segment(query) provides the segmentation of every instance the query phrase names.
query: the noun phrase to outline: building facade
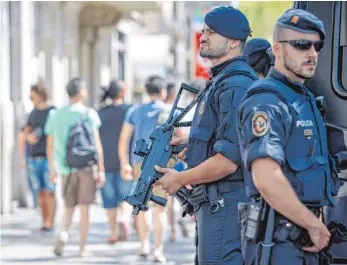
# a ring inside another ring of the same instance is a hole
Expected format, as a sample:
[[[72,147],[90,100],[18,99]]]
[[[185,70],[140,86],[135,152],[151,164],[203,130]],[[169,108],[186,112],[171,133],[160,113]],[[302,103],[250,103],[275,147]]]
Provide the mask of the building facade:
[[[144,30],[132,16],[133,9],[140,13],[159,10],[161,8],[154,2],[114,2],[72,2],[66,1],[60,2],[0,1],[0,119],[0,191],[1,213],[6,214],[10,213],[12,201],[17,201],[21,207],[27,205],[26,197],[27,183],[24,170],[18,168],[17,156],[16,135],[27,119],[27,115],[32,108],[29,95],[31,85],[42,79],[49,92],[49,97],[55,106],[60,107],[68,103],[65,87],[69,79],[79,76],[86,80],[89,93],[88,106],[99,107],[100,86],[108,84],[111,78],[118,78],[123,80],[127,83],[131,83],[131,76],[126,72],[130,72],[127,50],[127,36],[135,30]],[[131,100],[131,89],[125,98]]]

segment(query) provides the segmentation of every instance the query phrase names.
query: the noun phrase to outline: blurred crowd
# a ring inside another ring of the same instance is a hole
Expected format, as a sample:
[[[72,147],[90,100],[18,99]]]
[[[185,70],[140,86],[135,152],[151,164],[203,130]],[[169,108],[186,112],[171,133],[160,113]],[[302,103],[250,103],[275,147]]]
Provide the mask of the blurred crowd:
[[[139,256],[145,258],[150,254],[150,227],[153,227],[154,239],[154,262],[166,262],[163,249],[166,229],[170,229],[170,241],[176,241],[176,222],[184,237],[189,237],[189,231],[180,215],[175,216],[174,205],[178,202],[157,185],[153,189],[153,194],[169,200],[166,207],[151,203],[148,211],[132,216],[132,207],[124,201],[124,196],[132,194],[140,177],[143,158],[134,154],[136,140],[143,139],[148,141],[152,131],[167,120],[177,95],[179,84],[169,82],[161,75],[152,75],[147,78],[145,85],[148,102],[141,104],[129,104],[124,101],[127,86],[120,80],[112,80],[107,87],[101,87],[100,108],[96,110],[85,105],[88,95],[85,82],[80,78],[73,78],[66,86],[66,92],[69,97],[69,104],[59,109],[49,103],[46,88],[41,81],[31,87],[30,98],[34,106],[25,125],[18,134],[19,164],[27,169],[27,178],[32,197],[34,208],[39,208],[42,220],[41,231],[46,232],[57,232],[58,236],[54,250],[56,256],[62,256],[69,239],[69,231],[76,205],[80,210],[80,240],[79,255],[84,257],[89,226],[90,205],[94,203],[98,191],[100,191],[103,207],[108,218],[109,232],[108,244],[129,240],[130,232],[132,228],[136,231],[140,243]],[[273,64],[273,57],[270,43],[264,39],[255,38],[245,44],[244,54],[248,56],[250,64],[256,72],[259,78],[264,78]],[[58,178],[60,179],[64,207],[63,216],[55,216],[57,205],[56,187]],[[187,137],[189,133],[188,128],[175,128],[174,138]],[[185,161],[180,161],[167,165],[182,172],[186,167]],[[198,90],[204,86],[205,80],[197,79],[189,84]],[[183,94],[181,101],[190,103],[196,95],[190,93]],[[55,217],[60,223],[60,229],[55,230]],[[186,118],[192,120],[191,111]],[[88,158],[87,162],[82,161]]]
[[[154,261],[165,262],[164,250],[164,240],[169,228],[170,242],[176,239],[176,222],[184,237],[189,237],[189,232],[181,216],[175,216],[174,205],[178,202],[172,197],[168,197],[165,191],[156,186],[153,191],[154,194],[168,199],[167,208],[152,203],[148,212],[140,212],[136,217],[132,216],[132,206],[123,201],[124,196],[132,193],[140,176],[143,158],[134,154],[135,143],[139,138],[148,141],[151,132],[168,118],[178,90],[178,84],[172,83],[157,74],[148,77],[145,85],[149,103],[134,105],[123,102],[127,86],[120,80],[112,80],[107,87],[101,87],[100,109],[96,110],[85,105],[88,95],[85,82],[79,78],[72,79],[66,86],[66,91],[69,97],[69,104],[59,109],[50,104],[44,84],[40,81],[31,87],[30,98],[34,106],[24,126],[18,134],[19,164],[27,169],[27,178],[32,197],[34,208],[39,208],[42,221],[41,232],[57,232],[58,237],[54,249],[55,256],[63,256],[65,246],[69,240],[69,231],[76,205],[80,212],[80,239],[79,256],[85,256],[88,231],[89,227],[90,205],[95,202],[96,194],[100,191],[103,207],[108,218],[109,232],[108,244],[129,240],[131,228],[135,230],[141,244],[137,254],[145,259],[150,253],[150,227],[153,227],[154,239]],[[85,155],[94,155],[96,162],[76,167],[70,165],[74,157],[74,149],[83,150]],[[62,216],[57,216],[56,187],[60,181],[64,208]],[[184,170],[186,166],[183,160],[171,165],[178,171]],[[187,136],[189,130],[177,128],[174,136]],[[204,80],[195,80],[190,84],[199,90],[204,84]],[[184,100],[193,101],[194,95],[189,93]],[[59,228],[55,227],[56,220],[59,222]]]

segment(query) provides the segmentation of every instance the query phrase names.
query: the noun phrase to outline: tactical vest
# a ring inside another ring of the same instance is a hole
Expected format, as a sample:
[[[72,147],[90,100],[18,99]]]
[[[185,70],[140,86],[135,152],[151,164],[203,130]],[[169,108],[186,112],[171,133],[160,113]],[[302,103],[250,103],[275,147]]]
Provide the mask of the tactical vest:
[[[288,179],[300,200],[307,206],[322,206],[332,204],[333,200],[332,196],[336,195],[339,187],[339,182],[332,170],[331,166],[332,160],[330,157],[327,145],[327,137],[326,128],[322,117],[316,105],[315,97],[305,88],[303,94],[299,94],[283,83],[275,79],[268,78],[257,82],[247,92],[245,99],[257,93],[268,92],[274,94],[284,102],[288,106],[292,120],[292,124],[288,141],[284,143],[285,149],[285,164],[282,168],[283,173]],[[245,174],[246,189],[247,195],[251,195],[259,194],[252,180],[251,171]]]
[[[245,63],[236,64],[232,69],[221,70],[214,78],[210,80],[210,83],[204,96],[197,105],[190,132],[188,144],[188,149],[185,161],[188,165],[188,168],[192,168],[197,166],[215,154],[213,147],[218,137],[217,132],[219,126],[218,115],[217,111],[224,112],[229,112],[232,107],[232,102],[227,102],[218,108],[218,96],[215,95],[219,85],[223,81],[236,75],[244,75],[254,80],[258,79],[255,73],[249,71],[249,66]],[[242,168],[239,167],[235,173],[229,177],[233,180],[243,180],[243,173]],[[238,142],[237,134],[229,137],[236,137],[234,142]]]

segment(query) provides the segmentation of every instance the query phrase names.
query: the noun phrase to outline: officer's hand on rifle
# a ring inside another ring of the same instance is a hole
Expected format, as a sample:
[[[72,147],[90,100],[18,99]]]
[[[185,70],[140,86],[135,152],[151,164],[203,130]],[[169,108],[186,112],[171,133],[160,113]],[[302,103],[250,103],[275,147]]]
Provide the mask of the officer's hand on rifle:
[[[173,145],[177,145],[186,144],[188,140],[186,137],[178,137],[174,139],[173,139],[170,144]],[[188,148],[184,148],[177,156],[179,159],[184,160],[186,155],[187,149]]]
[[[130,164],[126,164],[121,167],[121,175],[122,179],[126,181],[130,181],[133,180],[133,169],[131,165]]]
[[[159,180],[154,183],[155,186],[160,186],[170,195],[176,194],[178,190],[183,186],[180,182],[180,180],[179,176],[180,172],[170,168],[162,168],[158,166],[155,166],[155,170],[160,173],[164,173],[164,174]]]
[[[318,252],[325,248],[327,246],[328,246],[331,235],[327,228],[321,221],[317,219],[317,222],[313,226],[308,229],[307,230],[311,239],[314,245],[312,246],[308,246],[301,248],[305,251],[312,252]]]

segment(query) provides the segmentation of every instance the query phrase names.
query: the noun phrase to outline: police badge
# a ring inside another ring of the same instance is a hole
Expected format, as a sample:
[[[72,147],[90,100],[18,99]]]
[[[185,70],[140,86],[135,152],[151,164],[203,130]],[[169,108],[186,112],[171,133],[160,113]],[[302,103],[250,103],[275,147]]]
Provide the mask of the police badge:
[[[254,113],[252,119],[252,132],[254,136],[260,137],[266,135],[270,128],[270,121],[267,113],[260,111],[258,111]]]
[[[308,141],[309,140],[310,140],[313,134],[313,133],[312,129],[305,129],[304,131],[304,135]]]
[[[202,101],[199,106],[199,115],[201,116],[203,114],[205,106],[205,101]]]

